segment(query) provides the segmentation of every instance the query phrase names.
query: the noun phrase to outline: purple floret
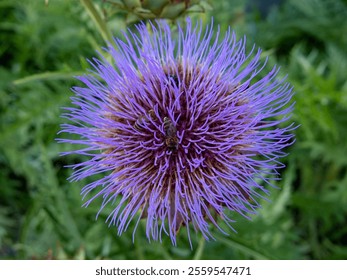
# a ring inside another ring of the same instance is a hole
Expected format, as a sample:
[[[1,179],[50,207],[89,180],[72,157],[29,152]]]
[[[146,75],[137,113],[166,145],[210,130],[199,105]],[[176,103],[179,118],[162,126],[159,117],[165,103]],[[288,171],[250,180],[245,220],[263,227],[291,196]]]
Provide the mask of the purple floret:
[[[290,132],[294,129],[293,124],[287,125],[293,105],[291,86],[282,79],[277,78],[279,69],[275,67],[268,73],[264,73],[264,63],[260,63],[260,50],[246,54],[245,39],[237,41],[234,33],[229,31],[221,38],[218,30],[214,32],[212,24],[203,30],[201,23],[194,25],[187,19],[185,28],[178,26],[178,32],[172,34],[170,27],[164,22],[153,23],[149,32],[144,25],[138,25],[138,32],[126,32],[124,40],[114,39],[114,45],[106,49],[108,59],[94,59],[91,63],[95,70],[94,74],[78,77],[86,86],[73,88],[76,95],[72,100],[74,105],[65,116],[71,123],[62,125],[62,132],[80,135],[80,140],[62,139],[62,142],[86,145],[81,149],[65,153],[89,156],[89,160],[73,165],[74,172],[70,180],[75,181],[100,173],[103,177],[85,186],[82,191],[83,196],[92,195],[86,202],[86,206],[102,195],[103,201],[100,211],[108,204],[115,206],[107,220],[110,224],[117,225],[119,235],[127,229],[131,221],[135,220],[135,230],[140,219],[147,219],[146,232],[148,239],[161,240],[163,233],[169,235],[174,245],[180,228],[186,226],[189,237],[189,225],[208,239],[212,238],[209,228],[211,223],[221,231],[219,219],[228,225],[233,221],[229,211],[237,212],[247,218],[260,207],[258,200],[269,193],[265,186],[272,186],[272,182],[279,179],[278,169],[284,167],[278,160],[286,155],[282,150],[294,141]]]

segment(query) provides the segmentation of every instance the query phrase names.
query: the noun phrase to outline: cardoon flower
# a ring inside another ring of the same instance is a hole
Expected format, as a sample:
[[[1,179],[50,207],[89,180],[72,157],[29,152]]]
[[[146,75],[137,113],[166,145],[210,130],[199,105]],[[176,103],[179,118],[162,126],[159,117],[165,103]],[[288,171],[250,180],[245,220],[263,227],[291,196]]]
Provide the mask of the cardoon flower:
[[[189,238],[192,229],[201,233],[207,239],[212,237],[209,228],[213,225],[222,231],[219,220],[230,226],[235,212],[247,217],[260,207],[257,200],[268,193],[267,187],[278,178],[278,169],[284,166],[277,160],[286,154],[281,149],[291,144],[293,125],[285,126],[292,108],[291,100],[292,92],[291,86],[282,79],[277,79],[278,68],[274,67],[269,73],[263,73],[264,64],[260,63],[260,51],[247,53],[245,49],[245,40],[236,40],[236,35],[228,30],[222,39],[218,31],[214,33],[212,24],[204,30],[200,24],[194,25],[187,18],[186,27],[178,26],[178,32],[173,34],[165,22],[150,23],[150,32],[145,25],[139,25],[136,33],[129,31],[124,35],[125,39],[114,39],[114,46],[110,45],[106,51],[113,61],[93,59],[91,63],[95,70],[93,74],[79,77],[85,86],[72,89],[77,96],[72,99],[77,108],[70,108],[66,116],[74,124],[64,124],[62,131],[79,135],[81,140],[60,140],[67,143],[82,144],[86,146],[68,153],[90,156],[88,160],[74,165],[72,180],[79,180],[102,172],[103,177],[85,186],[82,191],[83,196],[93,194],[85,203],[86,207],[100,196],[103,200],[100,211],[108,204],[112,204],[113,208],[106,221],[118,227],[118,235],[125,231],[133,219],[135,230],[140,219],[146,219],[146,232],[148,239],[161,240],[163,233],[169,235],[174,245],[180,228],[186,226]]]

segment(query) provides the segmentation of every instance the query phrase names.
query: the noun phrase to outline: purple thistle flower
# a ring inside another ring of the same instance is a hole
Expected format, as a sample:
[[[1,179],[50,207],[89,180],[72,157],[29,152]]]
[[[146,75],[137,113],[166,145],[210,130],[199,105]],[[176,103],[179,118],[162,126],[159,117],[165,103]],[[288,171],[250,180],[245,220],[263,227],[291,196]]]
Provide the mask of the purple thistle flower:
[[[169,235],[174,245],[180,228],[185,225],[190,239],[189,224],[196,231],[200,231],[206,239],[213,238],[208,228],[211,223],[222,231],[216,219],[220,219],[228,225],[233,221],[227,213],[231,210],[247,217],[255,212],[260,206],[257,200],[269,192],[264,185],[271,185],[272,180],[279,180],[277,169],[284,166],[277,160],[286,154],[281,150],[292,143],[292,136],[289,132],[294,129],[293,124],[283,128],[278,126],[290,118],[292,89],[289,84],[277,79],[279,69],[275,67],[262,78],[257,77],[266,64],[259,63],[261,50],[247,54],[245,48],[245,39],[237,41],[234,33],[229,30],[219,43],[219,28],[215,35],[212,24],[204,30],[200,24],[193,26],[188,18],[185,29],[179,26],[177,34],[172,34],[169,26],[163,22],[151,23],[151,32],[143,25],[139,25],[137,34],[130,31],[124,35],[126,40],[114,39],[115,46],[110,46],[105,50],[115,62],[93,59],[94,75],[87,75],[79,78],[86,86],[72,89],[77,96],[72,99],[77,108],[70,108],[65,116],[74,124],[64,124],[62,131],[82,136],[81,140],[61,139],[62,142],[85,145],[86,147],[65,154],[74,153],[91,157],[87,161],[73,165],[74,171],[71,180],[79,180],[102,172],[106,175],[84,187],[81,193],[85,196],[93,191],[94,195],[86,202],[85,207],[101,195],[103,200],[100,211],[109,203],[115,206],[106,221],[118,227],[118,234],[124,233],[132,219],[136,221],[134,232],[140,219],[146,218],[146,232],[148,239],[161,240],[163,232]]]

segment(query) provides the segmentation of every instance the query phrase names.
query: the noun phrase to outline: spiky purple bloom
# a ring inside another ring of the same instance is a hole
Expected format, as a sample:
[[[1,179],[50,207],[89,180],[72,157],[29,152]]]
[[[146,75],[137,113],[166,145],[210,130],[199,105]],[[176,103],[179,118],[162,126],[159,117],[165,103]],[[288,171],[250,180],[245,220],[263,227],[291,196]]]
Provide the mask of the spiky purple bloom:
[[[229,31],[220,39],[219,30],[214,34],[212,24],[204,30],[200,24],[193,26],[188,18],[185,28],[178,26],[178,32],[173,35],[167,23],[161,22],[151,25],[151,32],[143,25],[139,25],[137,34],[129,31],[124,35],[126,40],[114,39],[115,47],[109,46],[106,50],[114,62],[94,59],[91,63],[95,70],[95,74],[78,77],[86,86],[72,89],[77,96],[72,99],[77,108],[70,108],[67,116],[74,124],[63,124],[63,131],[81,136],[81,140],[61,140],[68,143],[83,144],[87,147],[69,153],[89,156],[90,160],[74,165],[73,181],[104,172],[104,177],[85,186],[82,191],[84,196],[93,191],[93,195],[84,205],[89,204],[98,197],[104,198],[100,211],[110,202],[115,207],[109,214],[108,223],[117,225],[119,235],[128,228],[130,221],[136,219],[135,230],[141,218],[147,218],[146,233],[149,239],[160,240],[163,232],[169,236],[175,245],[179,228],[187,225],[188,237],[190,224],[208,240],[211,236],[208,225],[212,223],[221,230],[217,217],[229,225],[233,221],[227,213],[231,210],[247,217],[259,207],[257,200],[269,191],[264,187],[279,178],[277,169],[284,166],[277,160],[286,154],[280,150],[291,144],[293,124],[285,127],[279,125],[289,119],[292,108],[291,100],[292,92],[291,86],[282,79],[277,80],[278,68],[274,67],[270,72],[259,75],[265,64],[260,62],[260,50],[246,54],[245,39],[237,41],[234,33]]]

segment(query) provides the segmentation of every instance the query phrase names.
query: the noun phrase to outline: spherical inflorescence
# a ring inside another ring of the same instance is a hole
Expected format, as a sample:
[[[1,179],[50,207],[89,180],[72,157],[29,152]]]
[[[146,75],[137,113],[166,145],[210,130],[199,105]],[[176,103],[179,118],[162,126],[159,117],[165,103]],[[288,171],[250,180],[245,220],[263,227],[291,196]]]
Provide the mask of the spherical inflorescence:
[[[95,193],[84,205],[88,205],[98,197],[103,199],[100,211],[109,203],[115,205],[107,221],[117,226],[119,235],[125,231],[133,219],[136,227],[140,219],[146,219],[146,234],[149,239],[160,240],[163,233],[168,234],[175,245],[179,228],[186,226],[189,234],[189,224],[196,231],[200,231],[206,239],[212,238],[208,227],[212,224],[220,229],[217,218],[229,225],[232,220],[228,212],[233,211],[248,217],[248,213],[254,213],[259,206],[257,199],[269,191],[263,185],[271,185],[271,181],[279,178],[277,168],[284,167],[277,159],[285,155],[282,149],[291,144],[293,125],[280,125],[290,119],[292,87],[282,79],[277,79],[278,70],[275,66],[270,72],[262,74],[265,64],[260,62],[260,50],[246,54],[245,40],[237,41],[234,33],[229,31],[220,39],[219,30],[214,35],[213,24],[203,30],[201,23],[194,25],[187,19],[185,28],[178,26],[178,30],[174,35],[166,22],[151,23],[149,29],[140,24],[136,32],[127,31],[124,40],[115,39],[114,44],[105,49],[114,62],[94,59],[91,63],[95,70],[93,75],[78,77],[86,86],[73,88],[76,96],[72,98],[75,105],[65,116],[73,122],[63,125],[62,132],[80,135],[81,140],[64,139],[60,141],[85,145],[85,147],[68,153],[72,153],[89,156],[89,160],[74,165],[75,170],[71,179],[78,180],[102,172],[103,177],[85,186],[82,191],[83,195]]]

